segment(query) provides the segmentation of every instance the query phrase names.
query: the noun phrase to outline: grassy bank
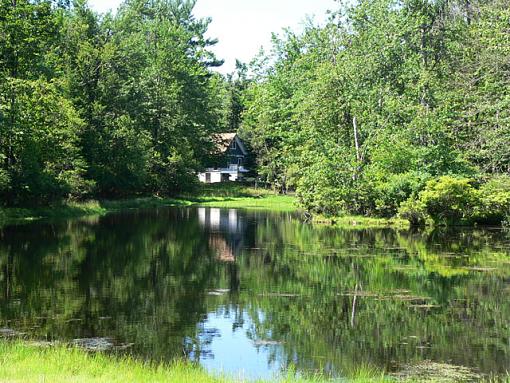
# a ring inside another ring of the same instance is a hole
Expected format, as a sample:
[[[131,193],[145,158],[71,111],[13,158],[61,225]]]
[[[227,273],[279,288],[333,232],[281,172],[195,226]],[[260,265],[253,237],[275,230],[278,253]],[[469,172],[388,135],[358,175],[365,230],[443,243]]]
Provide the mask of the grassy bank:
[[[169,199],[163,199],[155,197],[148,197],[146,198],[138,198],[114,201],[100,201],[70,202],[65,202],[42,207],[22,208],[0,208],[0,226],[11,223],[31,221],[46,218],[72,218],[93,215],[103,215],[107,213],[126,209],[139,208],[146,208],[162,206],[174,206],[183,205],[184,201]]]
[[[215,185],[203,185],[197,193],[182,195],[180,199],[190,203],[202,206],[225,208],[233,208],[262,209],[276,211],[294,211],[298,210],[295,198],[291,195],[281,195],[275,194],[272,190],[257,188],[245,187],[235,184],[217,184]]]
[[[302,378],[290,373],[286,376],[268,381],[254,381],[243,378],[241,374],[232,376],[208,373],[199,366],[181,361],[170,364],[156,364],[148,362],[138,361],[129,357],[113,356],[107,354],[86,352],[77,348],[62,346],[47,346],[24,342],[12,342],[0,341],[0,382],[21,383],[51,382],[56,383],[145,383],[162,382],[191,383],[239,383],[243,382],[258,383],[332,383],[336,382],[347,383],[372,383],[425,382],[430,383],[466,381],[510,383],[510,378],[503,376],[491,378],[474,374],[466,368],[428,362],[424,362],[424,366],[412,370],[413,376],[385,376],[379,371],[362,366],[348,377],[335,380],[318,377]],[[432,367],[434,371],[426,371]]]
[[[58,347],[45,347],[35,346],[23,343],[14,343],[0,342],[0,382],[39,382],[66,383],[75,382],[86,383],[93,382],[124,383],[135,382],[139,383],[148,382],[211,383],[228,383],[245,382],[245,379],[225,376],[213,376],[196,366],[182,362],[169,365],[155,365],[137,361],[127,358],[88,353],[74,348]],[[342,381],[355,383],[370,382],[385,382],[389,380],[368,371],[359,372],[352,380]],[[321,378],[301,379],[290,376],[272,382],[283,382],[318,383],[327,381]]]

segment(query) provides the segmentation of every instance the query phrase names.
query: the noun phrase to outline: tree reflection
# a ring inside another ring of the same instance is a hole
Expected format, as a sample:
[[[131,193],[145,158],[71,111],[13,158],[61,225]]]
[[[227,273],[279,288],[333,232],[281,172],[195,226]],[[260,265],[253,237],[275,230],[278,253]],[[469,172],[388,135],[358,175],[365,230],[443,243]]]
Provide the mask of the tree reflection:
[[[218,311],[229,317],[234,331],[244,331],[256,347],[266,350],[269,362],[295,366],[300,370],[345,374],[363,363],[393,371],[401,364],[428,359],[479,368],[483,372],[502,373],[510,361],[509,322],[510,241],[502,232],[485,230],[416,232],[390,230],[350,230],[305,225],[291,215],[200,208],[196,209],[163,209],[122,213],[91,219],[51,222],[5,227],[0,232],[0,280],[3,290],[0,299],[0,325],[27,332],[36,338],[69,340],[75,338],[110,337],[121,343],[133,343],[132,353],[139,357],[166,361],[185,356],[198,360],[211,355],[210,343],[221,334],[205,326],[207,315]]]

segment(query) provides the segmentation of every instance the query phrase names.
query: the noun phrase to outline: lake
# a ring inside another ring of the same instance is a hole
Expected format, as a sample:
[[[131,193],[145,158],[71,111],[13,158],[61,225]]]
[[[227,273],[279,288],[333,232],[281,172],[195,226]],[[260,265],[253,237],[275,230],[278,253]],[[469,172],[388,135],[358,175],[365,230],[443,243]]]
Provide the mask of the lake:
[[[407,230],[350,228],[343,229],[305,224],[297,214],[205,208],[162,208],[150,210],[136,210],[96,217],[5,226],[0,231],[0,336],[9,337],[16,335],[41,341],[65,341],[96,349],[107,349],[154,361],[171,361],[181,357],[198,362],[208,370],[250,378],[269,378],[290,368],[300,374],[320,372],[333,376],[345,376],[361,366],[371,366],[393,374],[426,361],[470,368],[478,374],[503,375],[510,367],[510,234],[498,229],[444,230]]]

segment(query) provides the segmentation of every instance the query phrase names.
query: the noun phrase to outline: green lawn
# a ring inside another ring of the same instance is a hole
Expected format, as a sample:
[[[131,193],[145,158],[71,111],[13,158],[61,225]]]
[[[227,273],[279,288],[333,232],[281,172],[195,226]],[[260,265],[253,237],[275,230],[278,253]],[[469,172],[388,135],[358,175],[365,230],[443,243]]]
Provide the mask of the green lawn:
[[[263,195],[259,197],[202,197],[195,200],[195,203],[202,206],[225,208],[261,209],[265,210],[280,211],[293,211],[297,210],[294,198],[290,196],[274,195]]]
[[[195,383],[234,383],[247,381],[241,377],[214,376],[207,373],[199,367],[186,363],[180,362],[170,365],[156,365],[142,362],[131,359],[84,352],[75,348],[34,346],[24,343],[18,343],[0,342],[0,382],[21,383],[43,382],[60,383],[100,383],[158,382]],[[389,380],[375,376],[369,371],[358,373],[356,377],[347,382],[361,383],[366,382],[385,382]],[[319,383],[327,381],[321,378],[311,379],[300,379],[290,376],[272,382],[283,382]]]

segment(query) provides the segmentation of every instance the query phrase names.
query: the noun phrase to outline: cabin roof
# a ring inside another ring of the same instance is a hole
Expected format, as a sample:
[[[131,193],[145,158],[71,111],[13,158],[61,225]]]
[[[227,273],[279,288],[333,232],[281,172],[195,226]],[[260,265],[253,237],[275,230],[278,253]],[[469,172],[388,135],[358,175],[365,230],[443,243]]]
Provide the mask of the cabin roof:
[[[212,138],[214,143],[215,143],[217,148],[220,153],[225,153],[228,149],[233,140],[237,137],[237,133],[216,133],[218,134],[214,134]]]
[[[219,134],[214,134],[212,138],[214,143],[215,143],[218,150],[222,153],[224,153],[229,147],[232,142],[235,138],[237,134],[235,133],[217,133]]]

